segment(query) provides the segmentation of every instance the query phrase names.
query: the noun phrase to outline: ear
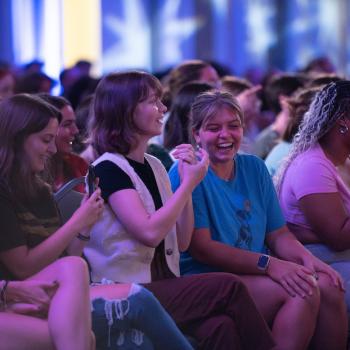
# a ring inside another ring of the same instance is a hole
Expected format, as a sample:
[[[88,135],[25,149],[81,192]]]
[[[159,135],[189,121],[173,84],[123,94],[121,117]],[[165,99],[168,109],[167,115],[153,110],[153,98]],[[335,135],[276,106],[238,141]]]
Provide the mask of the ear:
[[[346,121],[345,116],[343,116],[339,117],[336,121],[337,125],[341,127],[347,127],[347,125]]]
[[[199,131],[194,129],[192,129],[192,135],[197,145],[201,146],[200,138],[199,133]]]
[[[279,95],[279,102],[281,109],[286,110],[288,110],[289,105],[288,102],[288,97],[284,95]]]

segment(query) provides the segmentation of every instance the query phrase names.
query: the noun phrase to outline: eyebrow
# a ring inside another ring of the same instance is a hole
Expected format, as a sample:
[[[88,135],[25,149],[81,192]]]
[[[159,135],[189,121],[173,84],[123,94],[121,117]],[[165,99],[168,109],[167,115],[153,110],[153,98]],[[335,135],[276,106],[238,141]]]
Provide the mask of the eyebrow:
[[[229,123],[237,123],[241,124],[242,123],[240,119],[238,118],[235,119],[228,122]],[[213,122],[207,121],[209,122],[205,123],[206,126],[211,125],[217,125],[222,123],[218,122]]]

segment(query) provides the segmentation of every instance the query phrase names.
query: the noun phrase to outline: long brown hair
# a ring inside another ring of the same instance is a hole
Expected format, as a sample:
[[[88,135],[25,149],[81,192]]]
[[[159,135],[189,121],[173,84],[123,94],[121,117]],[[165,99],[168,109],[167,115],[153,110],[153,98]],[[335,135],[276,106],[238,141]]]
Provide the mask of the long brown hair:
[[[147,99],[152,89],[160,98],[162,91],[162,87],[158,79],[149,73],[137,71],[132,72],[112,73],[103,78],[97,87],[94,99],[94,109],[92,125],[92,143],[98,155],[108,152],[117,152],[123,154],[128,154],[131,149],[135,146],[135,133],[140,132],[134,122],[134,113],[136,108],[139,103]]]
[[[23,146],[27,137],[44,129],[52,118],[61,119],[61,114],[57,109],[34,95],[24,94],[18,94],[4,100],[0,104],[0,177],[1,185],[7,188],[12,197],[24,201],[28,201],[35,197],[39,188],[45,185],[38,174],[33,174],[24,151]]]

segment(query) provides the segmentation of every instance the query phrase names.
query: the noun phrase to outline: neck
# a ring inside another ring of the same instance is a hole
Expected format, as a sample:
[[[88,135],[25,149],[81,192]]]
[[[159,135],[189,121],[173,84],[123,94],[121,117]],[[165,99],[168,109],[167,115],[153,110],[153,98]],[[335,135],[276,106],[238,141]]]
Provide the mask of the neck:
[[[328,159],[336,166],[343,165],[346,160],[349,156],[350,150],[345,147],[344,144],[342,135],[339,134],[338,130],[332,130],[329,134],[320,140],[319,143],[325,154]]]
[[[231,160],[231,161],[223,163],[210,163],[210,166],[217,176],[222,179],[226,181],[228,181],[232,179],[234,175],[234,164],[235,166],[234,160]]]
[[[288,124],[289,118],[289,114],[282,110],[276,117],[276,119],[275,121],[272,125],[272,129],[278,133],[280,137],[281,136],[282,136],[286,129]]]
[[[142,142],[139,140],[136,146],[132,149],[130,151],[126,156],[131,159],[141,163],[145,162],[144,161],[144,154],[146,153],[147,147],[147,141]]]

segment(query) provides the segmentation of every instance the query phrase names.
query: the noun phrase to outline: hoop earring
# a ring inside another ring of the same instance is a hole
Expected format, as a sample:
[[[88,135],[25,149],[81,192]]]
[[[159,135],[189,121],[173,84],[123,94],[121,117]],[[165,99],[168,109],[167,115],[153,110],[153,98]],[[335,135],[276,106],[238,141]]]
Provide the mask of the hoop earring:
[[[344,125],[339,128],[339,132],[343,135],[347,133],[349,130],[348,126],[346,124]]]

